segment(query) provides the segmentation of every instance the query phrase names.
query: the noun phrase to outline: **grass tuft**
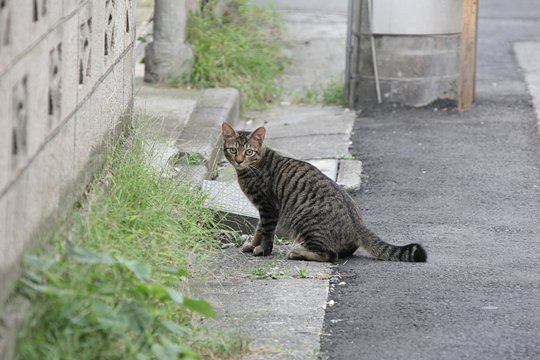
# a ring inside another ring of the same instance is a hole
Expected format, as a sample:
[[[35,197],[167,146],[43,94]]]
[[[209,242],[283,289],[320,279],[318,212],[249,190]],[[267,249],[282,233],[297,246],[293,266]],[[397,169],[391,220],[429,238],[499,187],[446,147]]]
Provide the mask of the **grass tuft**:
[[[335,80],[324,84],[317,84],[304,89],[304,93],[296,98],[295,102],[303,104],[312,104],[333,105],[345,107],[346,105],[345,97],[344,80]]]
[[[233,0],[235,10],[233,14],[225,15],[222,19],[215,16],[214,7],[217,2],[211,1],[203,8],[200,14],[191,14],[189,26],[189,39],[196,49],[195,60],[192,77],[188,82],[201,87],[235,87],[242,92],[247,110],[264,108],[267,104],[276,101],[281,94],[282,89],[278,82],[278,76],[284,72],[284,59],[281,40],[282,23],[275,9],[259,7],[251,4],[246,0]]]

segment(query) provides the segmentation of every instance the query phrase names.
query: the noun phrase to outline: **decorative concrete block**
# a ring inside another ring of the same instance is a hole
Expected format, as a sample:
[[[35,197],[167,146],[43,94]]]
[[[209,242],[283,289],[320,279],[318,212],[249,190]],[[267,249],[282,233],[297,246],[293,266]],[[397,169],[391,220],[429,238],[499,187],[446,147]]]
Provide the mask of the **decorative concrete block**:
[[[32,9],[32,5],[30,1],[4,0],[6,1],[4,9],[0,13],[0,15],[3,21],[0,32],[2,36],[0,48],[0,74],[9,69],[13,60],[17,58],[23,51],[27,50],[31,42],[31,35],[29,29],[30,23],[32,20],[31,15]]]
[[[25,14],[23,19],[18,19],[16,21],[27,22],[25,31],[29,32],[29,39],[28,37],[29,45],[33,44],[48,32],[60,19],[62,15],[62,3],[58,1],[44,0],[33,0],[24,2],[28,4],[24,8]]]
[[[48,72],[35,64],[48,64],[48,55],[45,51],[44,43],[40,43],[14,66],[9,73],[9,117],[11,121],[10,131],[12,135],[10,161],[12,178],[25,166],[30,158],[36,153],[43,143],[44,139],[44,134],[47,118],[47,102]]]
[[[61,45],[60,56],[61,54],[60,63],[61,82],[60,89],[60,122],[64,121],[75,109],[77,104],[78,72],[77,60],[78,48],[78,16],[75,14],[65,20],[56,36],[61,35],[60,41]],[[51,35],[48,40],[49,57],[54,48],[58,43],[56,37]]]
[[[91,91],[100,79],[104,72],[104,62],[103,58],[104,40],[104,35],[105,28],[104,19],[105,3],[100,1],[87,2],[78,12],[78,21],[79,27],[78,31],[79,45],[77,70],[78,74],[78,87],[77,94],[78,102],[82,102]]]
[[[123,62],[121,61],[111,69],[109,74],[98,87],[95,92],[95,98],[99,105],[99,110],[96,116],[101,116],[102,128],[102,135],[106,135],[115,128],[118,123],[120,117],[124,111],[123,96]]]
[[[48,71],[35,64],[47,64],[49,60],[49,54],[46,48],[46,42],[40,42],[32,51],[25,56],[23,60],[18,63],[22,66],[18,70],[12,73],[16,76],[14,84],[25,76],[27,79],[27,87],[26,92],[28,108],[28,156],[31,157],[35,155],[44,142],[48,110],[47,98],[48,92],[49,76]]]
[[[85,4],[88,0],[62,0],[62,12],[63,16],[67,16],[76,13],[79,8]]]
[[[2,6],[0,6],[0,73],[12,57],[10,44],[12,43],[12,26],[11,22],[13,21],[13,10],[11,9],[13,1],[7,0],[2,0]]]
[[[104,0],[105,5],[103,17],[104,27],[103,31],[104,37],[104,44],[103,51],[104,65],[106,69],[114,65],[122,53],[124,48],[125,20],[125,0]]]
[[[129,44],[129,49],[125,55],[123,62],[123,108],[127,109],[133,99],[134,87],[134,76],[135,62],[134,55],[133,44]]]
[[[75,117],[73,117],[61,127],[54,138],[52,138],[48,144],[38,156],[37,161],[40,165],[40,175],[43,179],[41,187],[43,193],[41,206],[45,217],[55,214],[58,208],[68,204],[62,204],[65,192],[70,190],[65,188],[71,186],[75,179],[74,170],[75,125]]]
[[[4,129],[0,133],[0,196],[7,185],[11,170],[10,164],[11,148],[11,128],[10,107],[11,92],[8,80],[8,75],[0,76],[0,129]],[[0,222],[3,221],[0,216]],[[0,239],[2,235],[0,232]],[[0,227],[2,226],[1,222]]]
[[[77,174],[83,171],[92,154],[97,151],[101,141],[101,136],[102,132],[101,127],[101,118],[102,116],[95,92],[87,101],[82,104],[75,117],[75,128],[74,165],[75,173]]]
[[[65,45],[63,41],[63,36],[64,30],[63,26],[59,26],[52,31],[47,37],[44,47],[46,52],[46,69],[48,76],[48,80],[46,97],[47,107],[46,117],[45,136],[48,136],[62,121],[62,108],[64,74],[65,74],[63,63],[65,57],[64,53]],[[76,94],[71,93],[75,96],[74,104],[76,101]]]
[[[136,39],[136,33],[135,28],[136,20],[135,16],[136,12],[136,1],[132,0],[125,0],[125,19],[124,21],[125,25],[124,48],[128,48],[131,45],[135,43]]]

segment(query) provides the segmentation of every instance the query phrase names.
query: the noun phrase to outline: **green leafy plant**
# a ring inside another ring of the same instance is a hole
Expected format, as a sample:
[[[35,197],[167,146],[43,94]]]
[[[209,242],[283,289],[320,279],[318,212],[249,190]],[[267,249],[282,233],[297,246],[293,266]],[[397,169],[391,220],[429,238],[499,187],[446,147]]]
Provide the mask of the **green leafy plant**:
[[[190,41],[196,49],[194,66],[192,76],[189,80],[192,84],[204,87],[235,87],[242,92],[247,109],[257,109],[265,107],[267,103],[275,102],[282,92],[276,78],[283,73],[285,59],[283,55],[281,38],[282,24],[280,19],[274,9],[255,6],[251,4],[246,0],[234,0],[231,6],[236,10],[221,18],[216,17],[214,9],[216,2],[211,0],[203,9],[200,14],[193,14],[190,18],[188,33]]]
[[[160,359],[199,359],[198,355],[189,348],[187,338],[190,329],[185,325],[191,311],[207,317],[215,317],[215,312],[211,305],[205,301],[184,296],[174,288],[155,279],[152,266],[147,263],[95,251],[91,249],[74,247],[54,256],[26,256],[25,261],[25,270],[19,285],[19,294],[38,306],[31,307],[29,321],[19,334],[18,359],[118,359],[125,358],[148,359],[154,357]],[[167,273],[182,277],[187,274],[183,269],[166,269]]]

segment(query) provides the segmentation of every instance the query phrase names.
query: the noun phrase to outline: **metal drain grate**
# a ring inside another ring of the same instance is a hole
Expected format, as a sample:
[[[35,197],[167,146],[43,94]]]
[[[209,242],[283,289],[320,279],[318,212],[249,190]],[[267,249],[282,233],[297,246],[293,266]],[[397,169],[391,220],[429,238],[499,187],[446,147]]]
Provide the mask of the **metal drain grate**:
[[[241,190],[238,184],[225,183],[216,181],[204,180],[202,185],[202,189],[208,196],[205,206],[222,212],[253,218],[258,218],[259,216],[257,209],[252,205]]]

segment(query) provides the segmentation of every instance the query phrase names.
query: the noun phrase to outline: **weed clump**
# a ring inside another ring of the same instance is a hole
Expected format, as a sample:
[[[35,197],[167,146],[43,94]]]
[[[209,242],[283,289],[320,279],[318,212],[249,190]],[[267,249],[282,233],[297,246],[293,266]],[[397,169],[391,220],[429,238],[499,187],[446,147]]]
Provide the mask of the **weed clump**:
[[[227,14],[222,18],[217,17],[214,10],[215,2],[209,2],[199,14],[192,14],[188,29],[189,39],[196,49],[194,66],[191,78],[187,81],[195,85],[205,87],[234,87],[242,91],[247,109],[261,109],[267,104],[276,101],[281,94],[282,89],[278,82],[278,77],[284,72],[284,64],[283,45],[281,41],[282,24],[275,9],[258,7],[251,4],[246,0],[234,0],[233,4],[236,11]]]
[[[345,107],[346,106],[345,93],[345,86],[343,80],[334,80],[324,84],[316,84],[304,89],[304,93],[296,97],[295,102],[303,104],[321,104],[326,106],[333,105]]]
[[[150,164],[147,147],[136,134],[111,150],[102,175],[95,180],[86,198],[65,227],[54,235],[55,251],[45,250],[26,256],[17,294],[32,304],[19,334],[17,348],[17,359],[200,359],[199,355],[192,350],[192,316],[215,317],[214,308],[204,300],[185,296],[182,281],[209,249],[218,248],[213,236],[216,229],[215,216],[203,206],[204,196],[185,183],[164,176]]]

